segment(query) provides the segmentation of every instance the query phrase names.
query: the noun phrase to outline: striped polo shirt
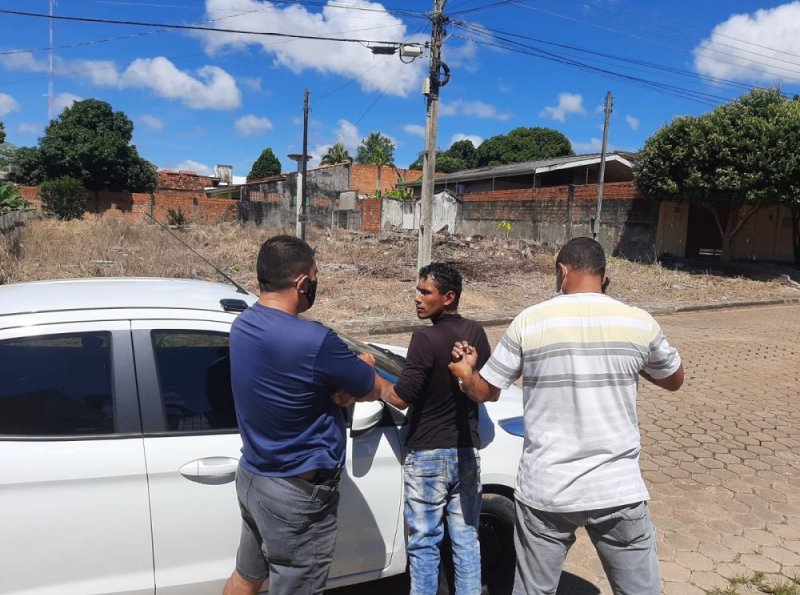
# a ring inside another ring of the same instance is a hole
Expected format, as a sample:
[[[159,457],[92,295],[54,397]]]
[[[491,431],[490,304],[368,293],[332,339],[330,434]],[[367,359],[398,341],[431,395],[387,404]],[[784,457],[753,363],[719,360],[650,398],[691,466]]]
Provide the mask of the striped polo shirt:
[[[669,345],[657,322],[646,312],[601,294],[579,293],[559,296],[526,309],[515,318],[479,375],[495,387],[506,388],[522,376],[525,432],[523,452],[518,471],[515,497],[531,507],[548,512],[570,512],[601,509],[647,500],[649,496],[639,469],[640,439],[636,409],[638,373],[643,370],[654,378],[665,378],[678,371],[681,361],[676,350]]]

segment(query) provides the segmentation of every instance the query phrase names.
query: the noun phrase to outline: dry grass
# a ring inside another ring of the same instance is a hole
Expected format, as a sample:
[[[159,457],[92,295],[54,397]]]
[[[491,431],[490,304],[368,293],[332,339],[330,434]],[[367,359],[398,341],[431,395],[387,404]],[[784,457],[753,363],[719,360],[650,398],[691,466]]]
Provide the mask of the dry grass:
[[[157,225],[109,219],[94,219],[69,222],[39,220],[28,223],[17,258],[0,244],[0,282],[94,276],[184,277],[221,281],[221,276]],[[314,316],[329,324],[344,326],[351,324],[378,326],[384,321],[414,321],[413,303],[417,241],[415,235],[393,234],[372,235],[338,230],[332,238],[326,231],[313,230],[309,241],[316,247],[321,281]],[[525,242],[488,238],[468,242],[453,236],[436,236],[433,258],[454,263],[466,277],[461,309],[465,314],[482,319],[511,317],[526,306],[550,297],[554,288],[554,254]],[[611,280],[610,295],[653,311],[696,304],[713,304],[800,296],[800,291],[776,282],[690,273],[612,258],[607,271]],[[226,223],[214,225],[192,225],[172,232],[252,292],[256,292],[255,261],[260,243],[278,230]]]

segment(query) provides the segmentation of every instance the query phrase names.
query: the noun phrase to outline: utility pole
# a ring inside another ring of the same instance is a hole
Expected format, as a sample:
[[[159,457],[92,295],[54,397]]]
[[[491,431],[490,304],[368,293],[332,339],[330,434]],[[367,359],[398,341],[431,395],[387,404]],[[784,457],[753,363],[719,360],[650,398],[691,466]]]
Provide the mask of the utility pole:
[[[421,191],[421,218],[419,229],[417,268],[425,266],[431,262],[432,250],[433,201],[439,106],[439,88],[447,81],[440,81],[441,59],[441,50],[444,33],[444,25],[447,20],[443,12],[447,0],[434,0],[434,9],[431,16],[432,26],[431,47],[429,75],[425,83],[427,93],[425,139],[425,144],[423,154],[423,173]]]
[[[308,124],[309,102],[309,91],[306,87],[304,97],[304,104],[303,151],[302,170],[301,193],[299,199],[301,203],[299,222],[300,222],[300,237],[304,242],[306,239],[306,217],[307,211],[306,207],[307,187],[307,163],[309,159],[307,147],[308,143]]]
[[[594,239],[598,239],[600,228],[600,222],[604,189],[604,178],[608,135],[609,121],[613,106],[612,92],[608,91],[606,97],[604,113],[605,112],[604,124],[598,185],[597,206],[596,214],[594,222],[592,235]]]
[[[49,7],[50,11],[49,28],[49,41],[50,45],[49,50],[49,73],[48,96],[48,111],[49,121],[53,121],[55,117],[54,81],[54,10],[55,0],[50,0]]]

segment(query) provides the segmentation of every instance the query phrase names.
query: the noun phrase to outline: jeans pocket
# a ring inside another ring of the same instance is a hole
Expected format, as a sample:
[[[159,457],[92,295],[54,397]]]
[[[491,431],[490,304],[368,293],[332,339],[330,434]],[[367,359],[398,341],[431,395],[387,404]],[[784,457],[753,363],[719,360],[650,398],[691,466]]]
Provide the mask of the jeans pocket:
[[[407,458],[404,464],[404,470],[407,474],[419,477],[439,477],[443,476],[445,470],[443,461],[436,459]]]
[[[622,545],[630,545],[648,538],[652,531],[646,502],[642,502],[634,505],[621,508],[609,515],[608,519],[596,526],[604,533],[606,539]]]

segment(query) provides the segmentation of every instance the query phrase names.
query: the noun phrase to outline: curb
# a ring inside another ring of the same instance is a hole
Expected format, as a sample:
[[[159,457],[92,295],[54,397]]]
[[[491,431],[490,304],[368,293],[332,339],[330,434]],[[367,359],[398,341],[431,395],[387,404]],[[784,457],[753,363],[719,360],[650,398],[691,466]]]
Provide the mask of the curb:
[[[800,305],[800,297],[796,297],[757,301],[744,301],[715,304],[701,304],[697,305],[655,309],[648,312],[654,316],[661,316],[682,313],[733,309],[751,307],[782,305]],[[403,321],[390,321],[365,327],[356,320],[351,320],[335,325],[339,328],[354,335],[365,336],[406,333],[414,331],[429,325],[418,323],[411,323]],[[483,326],[493,326],[508,325],[514,318],[516,316],[483,319],[470,317]]]

